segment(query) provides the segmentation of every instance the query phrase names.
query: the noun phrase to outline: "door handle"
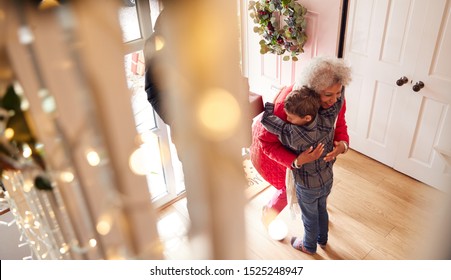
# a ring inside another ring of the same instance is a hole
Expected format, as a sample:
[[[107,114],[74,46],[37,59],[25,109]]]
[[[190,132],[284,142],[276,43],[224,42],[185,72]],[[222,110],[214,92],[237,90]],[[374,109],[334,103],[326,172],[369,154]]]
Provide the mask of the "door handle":
[[[407,83],[408,82],[408,78],[405,76],[404,76],[400,78],[396,81],[396,84],[399,86],[401,86]]]
[[[418,92],[425,86],[423,82],[422,81],[418,81],[420,82],[415,83],[412,88],[414,90],[412,91]]]

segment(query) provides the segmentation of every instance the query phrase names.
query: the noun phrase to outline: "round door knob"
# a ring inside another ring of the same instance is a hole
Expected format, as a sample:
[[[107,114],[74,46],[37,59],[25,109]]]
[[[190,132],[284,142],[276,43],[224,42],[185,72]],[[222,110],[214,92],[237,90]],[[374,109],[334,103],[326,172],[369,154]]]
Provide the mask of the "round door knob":
[[[414,90],[412,91],[418,92],[424,87],[424,83],[421,81],[418,82],[414,84],[412,89]]]
[[[396,84],[399,86],[401,86],[408,82],[408,78],[404,76],[400,78],[396,81]]]

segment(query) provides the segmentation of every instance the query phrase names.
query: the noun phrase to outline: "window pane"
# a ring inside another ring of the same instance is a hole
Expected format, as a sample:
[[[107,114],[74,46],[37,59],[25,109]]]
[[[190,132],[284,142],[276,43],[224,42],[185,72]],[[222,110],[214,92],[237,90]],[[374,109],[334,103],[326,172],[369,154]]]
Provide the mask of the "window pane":
[[[165,181],[165,175],[163,171],[163,166],[162,159],[160,151],[161,151],[160,141],[158,136],[154,134],[147,133],[146,141],[141,147],[145,152],[149,159],[150,169],[146,176],[152,201],[153,200],[166,194],[167,194],[167,185]]]
[[[124,6],[119,9],[119,16],[120,24],[123,34],[123,42],[128,42],[142,38],[138,18],[137,9],[136,11],[136,6],[132,7],[128,7]]]

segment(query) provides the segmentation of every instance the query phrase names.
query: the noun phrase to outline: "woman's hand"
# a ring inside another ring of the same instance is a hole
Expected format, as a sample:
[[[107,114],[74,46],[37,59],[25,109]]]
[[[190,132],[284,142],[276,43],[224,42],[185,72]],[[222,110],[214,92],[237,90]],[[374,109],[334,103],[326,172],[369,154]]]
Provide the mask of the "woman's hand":
[[[331,161],[334,159],[340,154],[344,153],[346,149],[346,147],[343,141],[335,141],[334,144],[334,149],[324,157],[324,160],[327,162]]]
[[[311,147],[300,154],[298,155],[297,160],[297,164],[300,165],[311,162],[316,160],[321,156],[324,151],[324,144],[320,143],[314,150],[313,147]]]

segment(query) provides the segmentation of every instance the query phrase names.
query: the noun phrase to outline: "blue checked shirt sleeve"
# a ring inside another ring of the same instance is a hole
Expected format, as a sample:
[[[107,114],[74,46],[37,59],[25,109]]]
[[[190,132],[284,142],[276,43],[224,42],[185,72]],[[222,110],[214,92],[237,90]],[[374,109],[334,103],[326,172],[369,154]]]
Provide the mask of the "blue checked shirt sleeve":
[[[274,104],[267,102],[265,105],[265,110],[263,114],[261,122],[265,129],[274,134],[277,135],[282,144],[294,150],[298,150],[299,146],[297,142],[299,141],[298,134],[293,132],[294,129],[296,129],[296,125],[291,124],[284,121],[280,118],[273,114],[274,108]]]

